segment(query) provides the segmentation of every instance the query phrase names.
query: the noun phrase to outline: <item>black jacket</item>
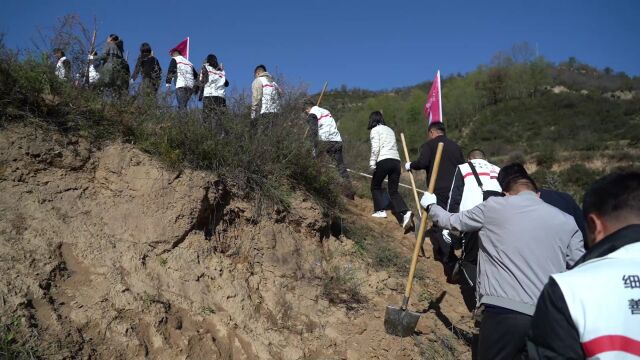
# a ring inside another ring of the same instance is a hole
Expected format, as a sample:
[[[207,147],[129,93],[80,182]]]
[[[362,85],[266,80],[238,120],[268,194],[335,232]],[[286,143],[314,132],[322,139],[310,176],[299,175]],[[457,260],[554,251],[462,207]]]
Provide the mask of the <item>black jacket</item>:
[[[545,286],[538,300],[536,310],[532,320],[530,334],[528,340],[529,359],[537,360],[584,359],[585,355],[579,337],[579,333],[571,316],[567,303],[559,286],[555,279],[551,278]],[[640,241],[640,225],[631,225],[618,230],[593,246],[572,266],[574,267],[590,260],[603,257],[623,247]]]
[[[154,56],[150,55],[142,55],[138,57],[131,79],[135,81],[137,78],[138,74],[140,74],[143,80],[151,80],[158,83],[160,82],[162,75],[162,70],[159,61]]]
[[[437,204],[443,208],[447,208],[450,189],[453,181],[457,166],[465,162],[461,149],[458,144],[443,135],[428,141],[421,146],[419,156],[417,160],[411,163],[411,170],[427,170],[427,186],[433,169],[438,142],[444,142],[443,152],[438,175],[436,181],[434,194],[437,196]]]
[[[577,225],[583,236],[583,239],[586,239],[585,223],[582,210],[570,194],[558,191],[546,189],[540,189],[540,197],[544,202],[557,208],[573,217]]]

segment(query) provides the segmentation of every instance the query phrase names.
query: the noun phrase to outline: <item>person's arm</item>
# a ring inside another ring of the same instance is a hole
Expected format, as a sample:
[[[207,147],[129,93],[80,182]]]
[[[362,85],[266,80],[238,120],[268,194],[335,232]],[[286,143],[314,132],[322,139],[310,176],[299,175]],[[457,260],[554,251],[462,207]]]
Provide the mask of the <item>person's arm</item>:
[[[63,62],[63,66],[65,71],[65,77],[67,80],[71,80],[72,79],[71,68],[71,63],[69,59],[65,59]]]
[[[447,211],[451,213],[458,213],[459,211],[460,205],[464,190],[464,179],[459,167],[456,167],[456,171],[454,175],[454,180],[453,180],[449,196],[449,200],[447,208]]]
[[[310,135],[313,143],[314,151],[318,152],[317,151],[318,137],[318,119],[316,115],[311,113],[310,113],[307,118],[307,122],[310,130]]]
[[[209,74],[207,70],[205,65],[203,65],[200,75],[199,80],[200,84],[201,84],[198,98],[201,102],[202,101],[204,92],[204,88],[208,82],[209,80]]]
[[[228,78],[227,80],[225,76],[224,88],[225,87],[229,87],[229,83],[230,84],[228,80]]]
[[[585,359],[585,355],[582,349],[578,331],[573,321],[564,297],[560,288],[555,280],[551,277],[549,281],[543,289],[537,303],[536,309],[531,322],[530,332],[527,341],[527,346],[530,359],[535,360]]]
[[[431,205],[429,209],[429,215],[431,216],[434,223],[443,228],[449,230],[457,230],[467,232],[480,230],[483,226],[485,219],[485,210],[487,202],[484,202],[471,209],[459,213],[453,214],[448,212],[436,204]]]
[[[419,156],[416,161],[410,163],[411,170],[428,170],[431,160],[432,155],[429,145],[425,143],[421,148]]]
[[[168,72],[167,70],[166,83],[168,85],[170,85],[172,81],[177,75],[177,62],[176,60],[172,58],[169,65]]]
[[[566,257],[567,268],[571,268],[585,253],[584,242],[582,234],[575,224],[571,224],[573,225],[573,233],[570,241],[568,245]]]
[[[380,150],[380,134],[378,130],[377,132],[375,127],[370,132],[371,152],[369,164],[370,169],[371,168],[375,168],[378,158]]]
[[[257,77],[252,84],[252,98],[251,113],[251,117],[254,118],[258,116],[260,112],[260,108],[263,94],[261,81]],[[316,122],[316,128],[317,126],[317,120]]]
[[[162,69],[160,64],[157,58],[153,57],[154,61],[153,79],[159,82],[161,81],[162,77]]]
[[[132,74],[131,78],[134,82],[136,80],[138,75],[140,71],[141,63],[141,57],[138,57],[136,63],[134,67],[134,70]]]

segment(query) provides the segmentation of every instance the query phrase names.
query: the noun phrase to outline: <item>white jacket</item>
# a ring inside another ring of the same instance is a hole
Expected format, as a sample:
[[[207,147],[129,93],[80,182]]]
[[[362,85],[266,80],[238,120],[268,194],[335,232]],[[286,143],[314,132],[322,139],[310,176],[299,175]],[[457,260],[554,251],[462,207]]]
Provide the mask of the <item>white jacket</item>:
[[[341,142],[342,140],[341,136],[337,128],[336,122],[333,117],[329,111],[323,108],[317,106],[311,107],[310,114],[317,116],[318,128],[318,140],[323,141]]]
[[[449,201],[447,209],[450,212],[459,212],[471,209],[483,201],[483,194],[467,162],[457,166],[449,196]],[[485,191],[489,190],[494,191],[501,192],[502,190],[497,180],[497,178],[500,168],[482,159],[474,159],[470,161],[475,167]]]
[[[400,160],[399,153],[398,154],[396,139],[394,131],[390,128],[384,125],[378,125],[370,130],[371,155],[369,164],[371,168],[375,167],[377,162],[386,159],[395,159]]]

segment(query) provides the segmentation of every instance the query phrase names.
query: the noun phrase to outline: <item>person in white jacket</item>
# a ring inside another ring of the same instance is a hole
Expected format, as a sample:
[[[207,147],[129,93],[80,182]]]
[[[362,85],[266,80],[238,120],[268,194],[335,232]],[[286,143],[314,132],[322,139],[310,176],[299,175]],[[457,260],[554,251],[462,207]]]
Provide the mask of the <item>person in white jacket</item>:
[[[406,229],[411,223],[413,215],[408,209],[407,205],[398,191],[398,187],[401,173],[401,164],[394,131],[389,127],[385,125],[383,116],[380,111],[375,111],[370,114],[369,121],[368,130],[370,130],[371,154],[369,165],[373,175],[371,183],[371,189],[374,206],[374,212],[371,216],[384,218],[387,216],[385,209],[386,205],[384,189],[382,187],[383,180],[388,177],[388,191],[390,199],[390,206],[392,212],[400,224]]]

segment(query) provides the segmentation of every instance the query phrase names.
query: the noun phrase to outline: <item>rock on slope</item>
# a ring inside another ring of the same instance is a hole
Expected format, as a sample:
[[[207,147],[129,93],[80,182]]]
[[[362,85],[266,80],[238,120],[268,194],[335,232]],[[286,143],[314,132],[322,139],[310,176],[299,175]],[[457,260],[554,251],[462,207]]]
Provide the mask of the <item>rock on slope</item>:
[[[401,340],[384,335],[380,305],[399,296],[382,285],[389,275],[371,270],[354,255],[353,243],[341,236],[332,236],[327,218],[310,198],[297,193],[288,212],[277,209],[258,219],[251,205],[225,180],[208,173],[194,171],[172,172],[128,144],[115,143],[95,150],[82,139],[41,128],[13,125],[0,130],[0,319],[23,318],[22,334],[37,339],[38,349],[45,358],[174,359],[369,359],[374,358],[417,359],[421,356],[413,340]],[[331,304],[322,296],[323,285],[331,267],[349,268],[358,276],[364,296],[375,301],[375,317],[366,304],[354,310]]]

